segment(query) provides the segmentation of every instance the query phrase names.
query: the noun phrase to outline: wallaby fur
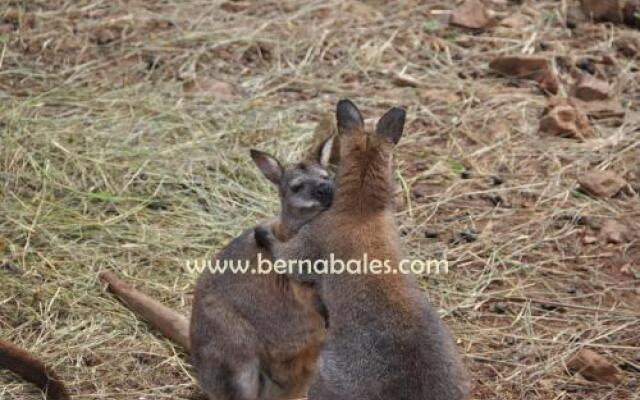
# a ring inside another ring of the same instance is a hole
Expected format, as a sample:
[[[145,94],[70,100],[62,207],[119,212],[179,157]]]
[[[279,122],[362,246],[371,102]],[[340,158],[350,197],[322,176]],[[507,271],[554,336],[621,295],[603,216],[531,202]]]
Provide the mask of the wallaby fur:
[[[11,343],[0,340],[0,368],[5,368],[13,372],[28,381],[32,383],[45,393],[48,400],[70,400],[71,398],[67,390],[62,382],[55,373],[42,362],[24,350]]]
[[[309,400],[380,400],[457,400],[467,398],[469,390],[465,374],[452,339],[436,311],[427,301],[414,276],[400,274],[319,274],[293,271],[292,278],[315,285],[327,310],[330,321],[325,345],[321,352],[318,370],[311,384],[308,395]],[[375,133],[366,134],[361,113],[350,100],[341,100],[337,107],[337,123],[339,134],[341,163],[335,183],[336,191],[332,207],[301,228],[288,242],[281,242],[264,228],[256,229],[256,240],[260,245],[268,247],[277,260],[329,260],[331,252],[337,260],[362,260],[366,253],[369,260],[389,260],[392,267],[397,267],[401,257],[398,235],[393,213],[392,149],[402,134],[406,111],[394,107],[378,121]]]
[[[315,291],[305,285],[296,284],[275,273],[265,275],[221,273],[215,274],[205,270],[199,277],[195,291],[190,332],[192,359],[197,370],[200,386],[212,400],[294,399],[304,395],[316,366],[318,355],[326,333],[325,320]],[[265,176],[279,187],[282,208],[279,220],[271,222],[271,226],[280,240],[288,240],[301,227],[330,206],[333,195],[332,181],[322,165],[327,162],[333,144],[330,138],[316,152],[314,161],[307,161],[284,168],[275,158],[261,152],[252,151],[252,157]],[[254,229],[249,229],[231,242],[214,260],[250,260],[252,267],[256,266],[259,251],[254,240]],[[262,258],[270,258],[268,253],[263,252]]]

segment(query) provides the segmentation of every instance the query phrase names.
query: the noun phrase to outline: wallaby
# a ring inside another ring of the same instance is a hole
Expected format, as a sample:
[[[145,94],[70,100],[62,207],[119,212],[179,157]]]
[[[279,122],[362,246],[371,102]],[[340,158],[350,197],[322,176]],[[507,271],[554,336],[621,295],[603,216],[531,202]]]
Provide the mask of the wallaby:
[[[34,384],[45,393],[48,400],[70,400],[71,398],[64,385],[55,373],[44,364],[26,351],[8,342],[0,340],[0,368],[5,368],[20,376],[24,379]]]
[[[316,365],[317,358],[326,333],[324,317],[314,290],[303,285],[293,283],[277,274],[253,274],[213,273],[205,269],[199,278],[195,290],[190,331],[192,360],[197,370],[200,386],[212,400],[261,399],[289,399],[301,397],[305,394]],[[273,233],[281,240],[288,240],[305,224],[330,207],[333,196],[333,180],[324,167],[331,153],[332,139],[328,139],[320,146],[315,159],[284,167],[272,156],[256,150],[251,152],[251,156],[264,175],[279,188],[281,211],[280,218],[270,223]],[[237,237],[216,258],[219,262],[249,260],[252,267],[256,266],[260,251],[255,244],[253,227]],[[261,254],[265,260],[270,254]]]
[[[427,301],[415,278],[405,274],[325,274],[314,271],[297,271],[293,269],[290,276],[301,282],[315,285],[327,310],[330,321],[325,345],[321,351],[318,370],[312,381],[308,395],[309,400],[371,399],[400,400],[455,400],[467,398],[469,390],[467,381],[452,338],[437,313]],[[363,260],[365,253],[369,260],[388,261],[397,273],[401,256],[398,235],[393,213],[392,149],[403,133],[405,110],[394,107],[381,117],[373,134],[366,134],[362,117],[356,106],[349,100],[341,100],[337,106],[337,121],[341,163],[335,183],[335,194],[332,207],[305,225],[288,242],[282,242],[266,227],[256,228],[255,237],[258,244],[269,249],[275,260],[330,260],[332,252],[336,260]]]
[[[169,339],[183,348],[186,353],[191,353],[189,333],[189,319],[183,315],[133,287],[116,276],[113,272],[105,271],[100,273],[99,277],[118,298],[130,309],[147,321]],[[336,165],[339,157],[338,141],[333,139],[337,132],[333,114],[327,114],[322,117],[313,133],[310,145],[306,153],[306,160],[313,164],[317,164],[324,168],[329,164]],[[280,191],[282,208],[286,213],[280,217],[280,225],[294,232],[298,225],[319,212],[312,207],[307,209],[304,201],[298,203],[298,199],[317,197],[318,193],[301,193],[290,191]],[[268,161],[278,163],[273,157],[255,151],[253,159],[257,164],[260,160],[261,171],[272,176]],[[312,174],[315,170],[300,170],[304,181],[307,177],[313,179]],[[285,181],[283,187],[288,186]]]
[[[324,312],[313,290],[287,281],[278,275],[214,275],[205,270],[197,284],[191,327],[189,321],[177,312],[123,282],[110,272],[101,272],[100,277],[123,302],[166,336],[192,354],[203,390],[213,399],[283,399],[301,397],[308,387],[325,333]],[[324,134],[323,142],[313,146],[307,159],[300,163],[284,167],[272,156],[255,150],[251,152],[252,158],[266,177],[278,185],[281,201],[281,216],[270,224],[281,239],[287,239],[305,223],[330,206],[333,193],[332,182],[325,168],[334,150],[332,131],[322,132],[316,131],[314,138]],[[258,253],[253,236],[252,228],[235,239],[215,258],[219,260],[248,261],[255,265]],[[238,369],[246,359],[258,360],[246,369]],[[242,336],[252,337],[252,341],[242,342]],[[191,331],[194,345],[185,333]],[[273,319],[273,314],[281,316],[282,320]]]

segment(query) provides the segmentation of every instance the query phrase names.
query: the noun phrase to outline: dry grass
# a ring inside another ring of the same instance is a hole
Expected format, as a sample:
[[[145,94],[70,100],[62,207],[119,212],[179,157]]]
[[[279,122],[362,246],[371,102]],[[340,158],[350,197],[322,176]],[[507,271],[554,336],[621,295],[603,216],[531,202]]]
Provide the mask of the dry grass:
[[[565,1],[530,1],[521,6],[494,0],[493,7],[503,14],[522,13],[526,25],[517,29],[498,28],[478,35],[447,27],[430,9],[451,9],[449,2],[362,3],[354,1],[221,2],[208,0],[158,1],[57,1],[11,2],[0,14],[7,32],[0,36],[0,255],[0,335],[42,355],[60,373],[78,399],[189,399],[199,396],[187,358],[107,294],[96,280],[98,270],[113,269],[161,300],[188,313],[194,278],[183,269],[185,259],[201,258],[222,246],[242,229],[277,210],[276,195],[246,156],[252,146],[272,151],[291,161],[306,147],[316,122],[340,97],[352,97],[371,118],[392,104],[408,105],[410,121],[398,154],[401,207],[398,214],[408,253],[423,258],[446,255],[452,264],[450,275],[425,278],[425,286],[458,338],[476,382],[476,398],[517,399],[640,399],[640,248],[637,237],[625,244],[583,244],[582,236],[598,234],[581,221],[617,217],[638,232],[640,206],[634,193],[597,201],[577,191],[575,177],[589,168],[614,169],[640,188],[640,128],[637,60],[617,54],[618,66],[606,70],[628,112],[622,124],[602,120],[594,124],[597,137],[583,143],[539,135],[536,126],[546,99],[532,83],[516,82],[491,74],[486,65],[496,54],[544,53],[562,63],[575,58],[616,53],[611,44],[624,35],[638,40],[638,33],[617,26],[585,24],[572,31],[563,27]],[[566,373],[562,360],[582,346],[594,348],[624,368],[625,382],[616,387],[594,384]],[[237,89],[234,98],[186,97],[180,80],[224,79]],[[4,372],[0,374],[0,399],[41,398],[32,388]],[[393,78],[400,71],[418,80],[418,87],[399,87]],[[437,239],[424,237],[426,229],[439,233]],[[462,169],[470,171],[469,180],[459,177]],[[464,231],[471,240],[455,240]],[[505,182],[495,186],[494,175]]]

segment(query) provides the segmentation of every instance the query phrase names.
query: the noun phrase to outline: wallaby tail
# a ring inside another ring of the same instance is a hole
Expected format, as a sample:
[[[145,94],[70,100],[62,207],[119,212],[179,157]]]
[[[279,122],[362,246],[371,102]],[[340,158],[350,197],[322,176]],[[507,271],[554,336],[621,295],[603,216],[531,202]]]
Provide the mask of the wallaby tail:
[[[70,400],[71,398],[64,385],[54,372],[46,366],[40,361],[24,350],[10,343],[0,340],[0,369],[5,368],[13,372],[28,381],[34,384],[45,393],[48,400]]]
[[[98,276],[103,282],[107,283],[109,288],[127,307],[146,320],[150,325],[158,330],[165,336],[175,343],[182,347],[188,354],[190,351],[189,320],[184,316],[134,288],[118,278],[113,272],[103,272]]]

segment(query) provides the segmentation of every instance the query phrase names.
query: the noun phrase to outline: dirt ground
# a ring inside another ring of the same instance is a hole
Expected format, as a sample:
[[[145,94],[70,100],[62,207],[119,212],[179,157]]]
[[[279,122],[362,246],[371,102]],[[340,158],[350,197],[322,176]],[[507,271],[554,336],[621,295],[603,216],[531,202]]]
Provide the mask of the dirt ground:
[[[404,104],[409,112],[405,136],[397,149],[398,217],[406,254],[419,259],[447,258],[450,272],[421,278],[428,296],[454,332],[474,381],[474,399],[640,399],[640,98],[638,56],[640,32],[620,25],[572,20],[572,1],[485,1],[500,22],[487,30],[473,31],[447,24],[455,2],[433,1],[179,1],[134,0],[24,1],[3,0],[0,13],[0,336],[35,352],[57,370],[76,399],[193,399],[201,397],[187,357],[114,299],[97,280],[99,270],[114,270],[141,289],[188,314],[195,277],[184,268],[185,260],[208,257],[245,228],[276,212],[276,192],[249,161],[248,148],[256,147],[293,161],[307,148],[317,123],[342,97],[352,98],[372,121],[391,105]],[[488,67],[492,59],[509,55],[539,55],[549,59],[560,84],[559,96],[567,97],[576,76],[587,73],[609,83],[612,96],[625,114],[589,117],[590,135],[583,140],[539,132],[540,120],[550,97],[536,82],[497,74]],[[567,359],[583,348],[594,350],[620,369],[614,385],[592,381],[567,371]],[[577,182],[586,172],[612,170],[625,183],[612,197],[587,194]],[[11,374],[0,371],[0,399],[40,399],[40,393]]]

